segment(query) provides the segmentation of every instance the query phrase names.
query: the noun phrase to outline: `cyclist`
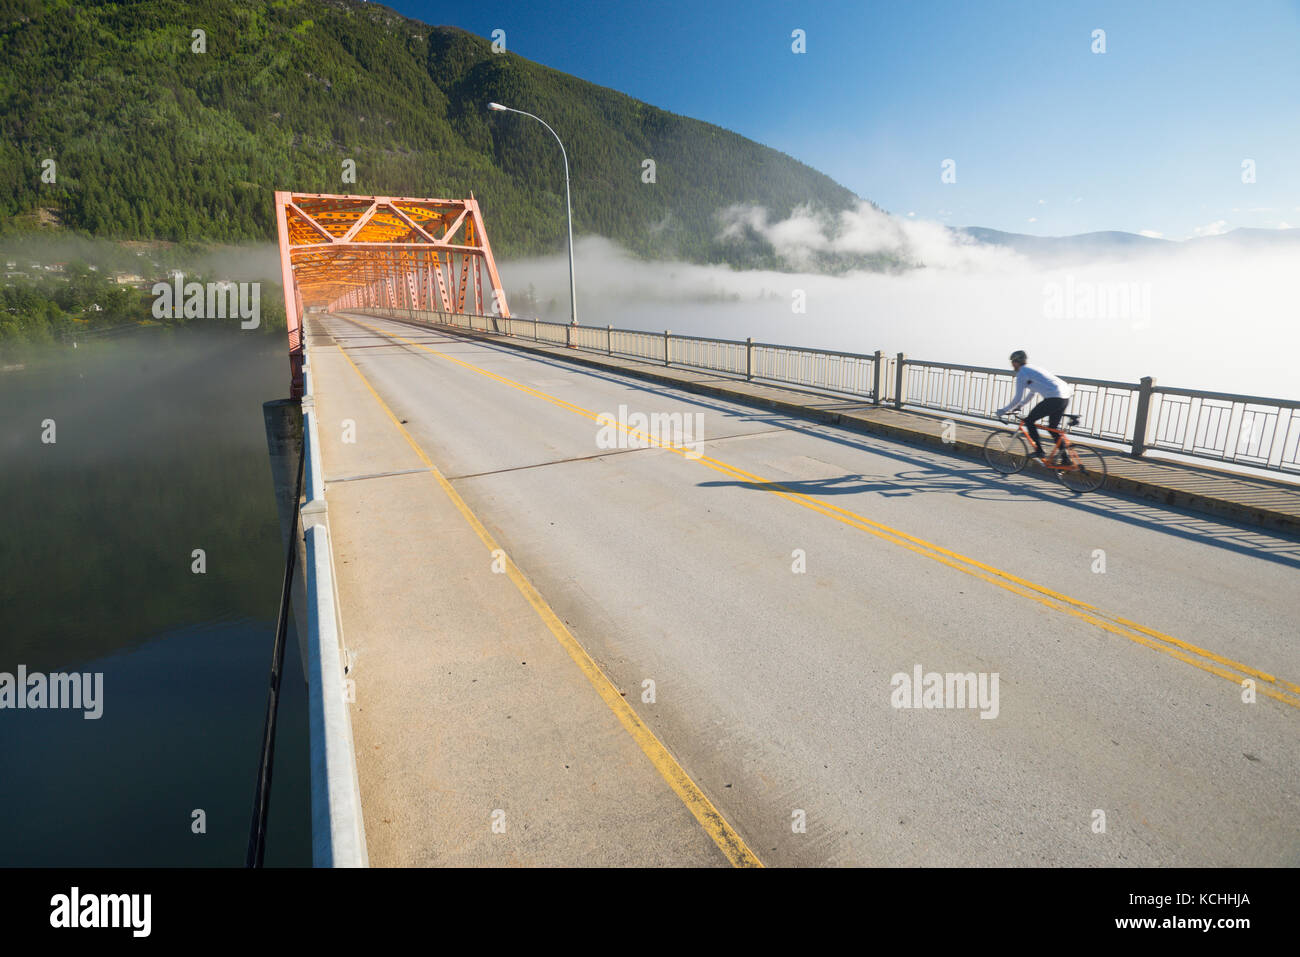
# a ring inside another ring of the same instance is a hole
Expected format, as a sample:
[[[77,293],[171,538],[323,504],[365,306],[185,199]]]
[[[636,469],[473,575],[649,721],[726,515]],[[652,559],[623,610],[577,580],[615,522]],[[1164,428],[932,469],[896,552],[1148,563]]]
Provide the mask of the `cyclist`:
[[[1041,401],[1031,409],[1024,421],[1035,447],[1031,455],[1040,460],[1045,457],[1036,425],[1036,420],[1046,417],[1050,428],[1056,430],[1072,396],[1072,386],[1044,369],[1028,366],[1026,351],[1018,350],[1010,355],[1011,366],[1016,372],[1015,383],[1016,395],[1008,405],[998,410],[999,417],[1014,410],[1018,411],[1030,394],[1036,393],[1043,397]]]

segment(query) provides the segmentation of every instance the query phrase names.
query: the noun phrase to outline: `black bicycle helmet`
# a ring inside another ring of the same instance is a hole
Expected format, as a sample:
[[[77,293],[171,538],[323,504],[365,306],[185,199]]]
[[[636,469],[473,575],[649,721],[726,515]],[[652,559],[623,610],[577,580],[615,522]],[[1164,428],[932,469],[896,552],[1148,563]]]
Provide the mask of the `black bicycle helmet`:
[[[1027,363],[1027,356],[1025,350],[1015,350],[1010,356],[1010,360],[1014,362]]]

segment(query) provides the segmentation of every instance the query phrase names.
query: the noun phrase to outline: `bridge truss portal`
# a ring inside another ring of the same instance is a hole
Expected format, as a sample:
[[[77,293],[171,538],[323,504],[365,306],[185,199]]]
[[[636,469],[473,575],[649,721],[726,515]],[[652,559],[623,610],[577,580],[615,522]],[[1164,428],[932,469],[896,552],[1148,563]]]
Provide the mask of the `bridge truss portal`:
[[[293,398],[302,395],[302,320],[305,309],[364,309],[368,307],[401,308],[459,314],[510,315],[477,200],[319,194],[276,191],[275,203],[287,319]]]

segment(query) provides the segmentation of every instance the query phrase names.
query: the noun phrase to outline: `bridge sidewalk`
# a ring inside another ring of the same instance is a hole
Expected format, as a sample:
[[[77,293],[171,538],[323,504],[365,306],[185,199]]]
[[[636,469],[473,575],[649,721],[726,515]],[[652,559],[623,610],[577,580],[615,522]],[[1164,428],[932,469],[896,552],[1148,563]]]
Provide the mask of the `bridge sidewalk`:
[[[309,319],[308,346],[316,398],[343,630],[355,683],[353,727],[369,857],[373,865],[639,865],[726,865],[727,860],[507,575],[492,573],[492,555],[337,344]],[[345,419],[355,423],[355,441],[345,441]],[[504,834],[492,828],[497,811],[504,811]]]
[[[961,455],[982,458],[983,443],[993,427],[958,421],[950,441],[945,439],[942,416],[875,405],[856,400],[697,370],[596,353],[523,339],[404,319],[394,320],[498,344],[511,348],[677,387],[683,390],[762,407],[912,443],[936,446]],[[1130,456],[1125,452],[1094,446],[1106,457],[1108,475],[1107,488],[1164,504],[1289,534],[1300,534],[1300,485],[1229,472],[1212,467]]]

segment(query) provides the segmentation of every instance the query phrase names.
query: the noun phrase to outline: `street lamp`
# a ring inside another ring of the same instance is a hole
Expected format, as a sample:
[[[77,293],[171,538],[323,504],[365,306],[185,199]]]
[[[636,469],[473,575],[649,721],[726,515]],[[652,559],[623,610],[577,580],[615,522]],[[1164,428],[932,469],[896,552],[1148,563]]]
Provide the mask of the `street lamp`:
[[[576,302],[576,285],[574,275],[574,259],[572,217],[567,153],[561,140],[552,128],[544,121],[533,114],[507,107],[495,102],[490,102],[487,106],[490,111],[503,111],[515,113],[533,118],[543,125],[556,139],[560,146],[564,163],[566,192],[566,208],[568,223],[568,248],[571,294],[571,324],[577,325]]]

